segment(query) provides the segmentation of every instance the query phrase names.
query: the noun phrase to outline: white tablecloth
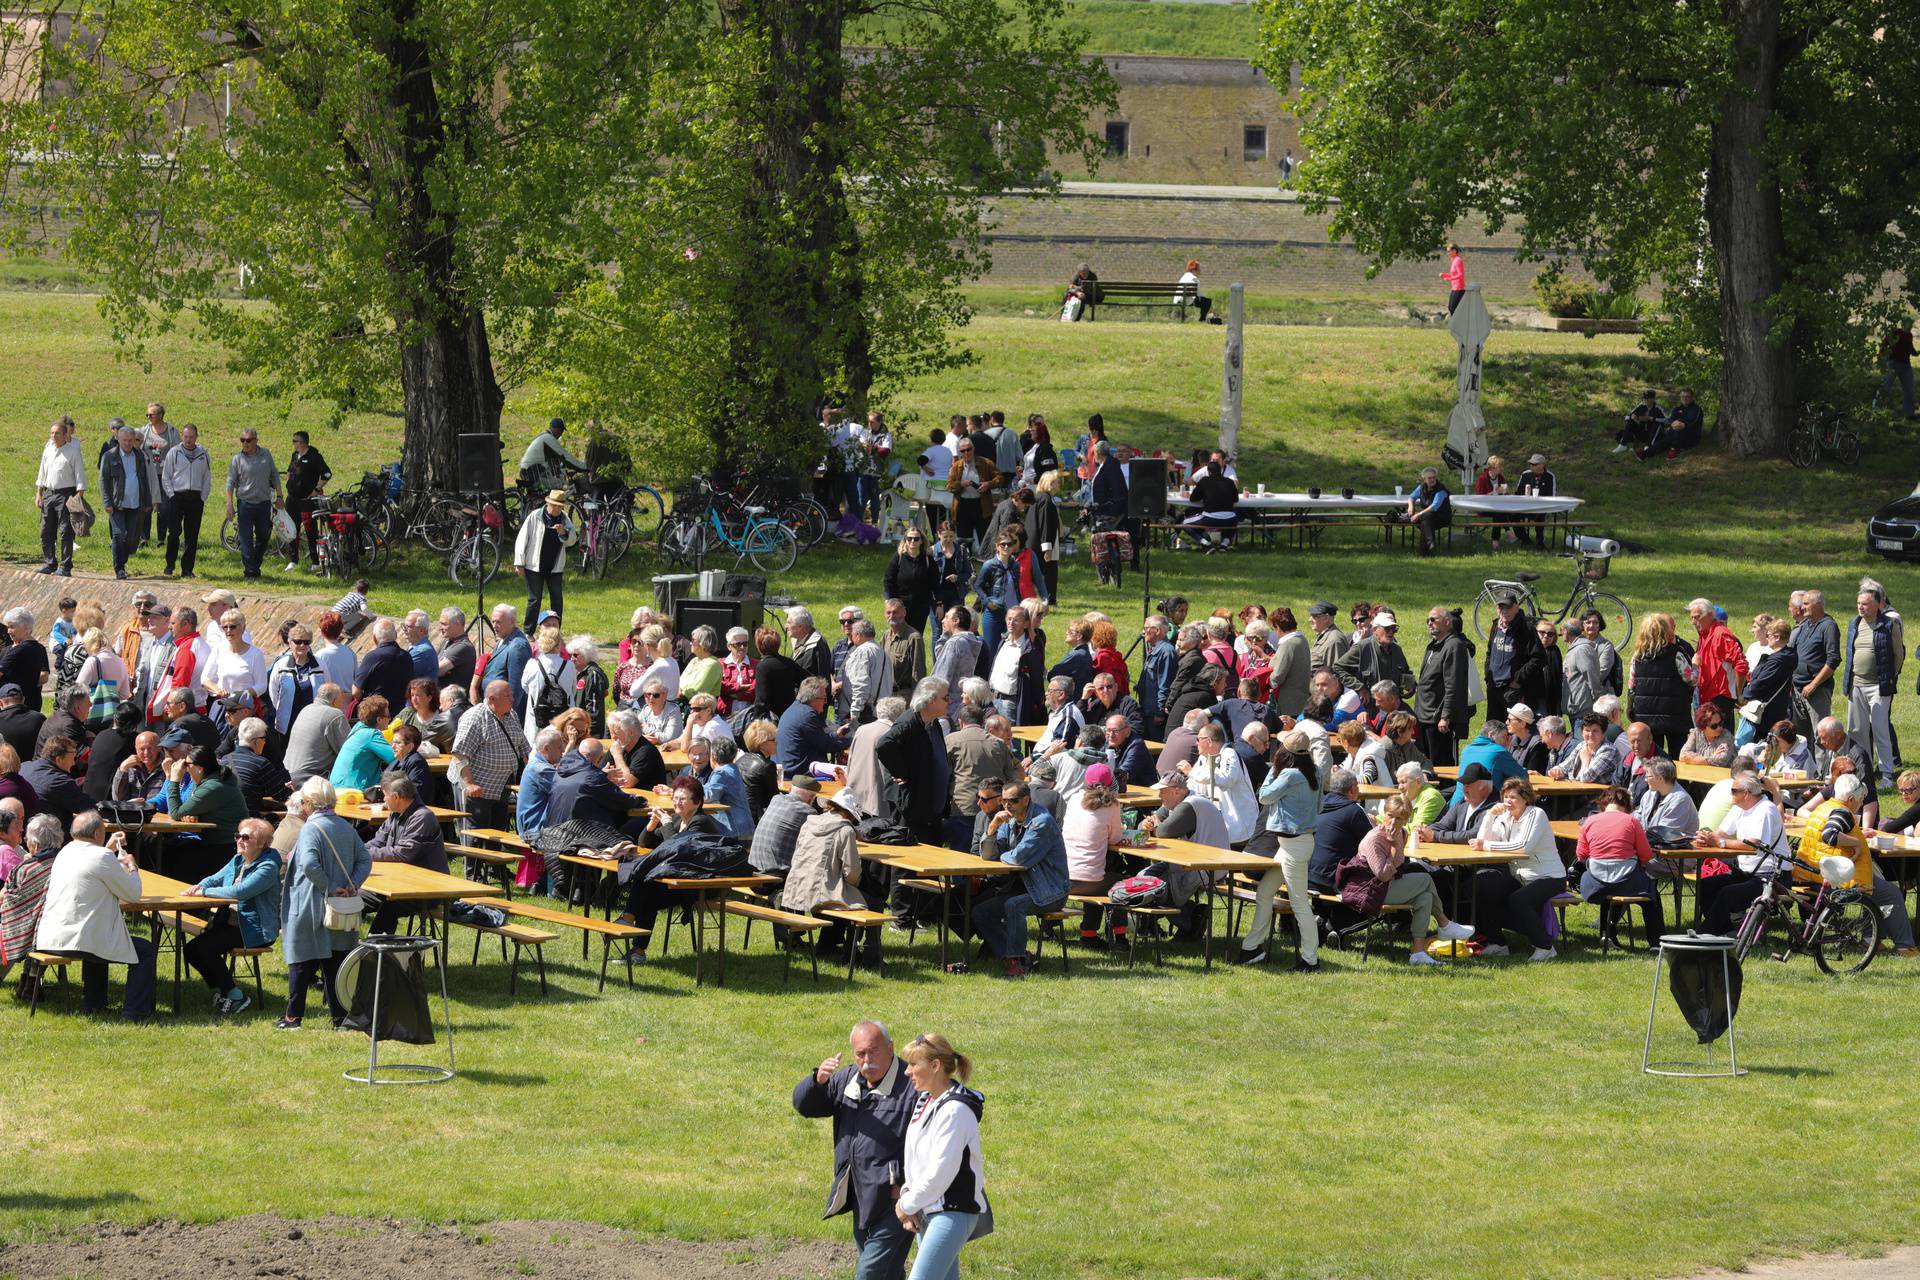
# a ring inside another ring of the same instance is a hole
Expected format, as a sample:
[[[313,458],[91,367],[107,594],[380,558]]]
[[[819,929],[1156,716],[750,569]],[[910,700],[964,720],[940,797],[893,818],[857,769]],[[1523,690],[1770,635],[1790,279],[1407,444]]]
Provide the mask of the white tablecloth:
[[[1242,493],[1236,505],[1238,509],[1258,511],[1377,511],[1403,508],[1409,499],[1405,495],[1357,494],[1349,499],[1332,490],[1314,498],[1305,493]],[[1494,515],[1549,515],[1570,513],[1582,504],[1582,499],[1563,495],[1544,497],[1521,495],[1454,496],[1451,503],[1458,511],[1469,514]],[[1190,507],[1194,504],[1188,496],[1170,494],[1170,501],[1175,505]]]

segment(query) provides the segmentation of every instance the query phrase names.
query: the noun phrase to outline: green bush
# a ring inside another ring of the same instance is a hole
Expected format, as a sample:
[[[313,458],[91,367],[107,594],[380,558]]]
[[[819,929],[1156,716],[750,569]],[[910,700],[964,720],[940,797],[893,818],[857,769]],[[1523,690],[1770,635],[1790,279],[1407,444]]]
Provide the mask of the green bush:
[[[1562,318],[1584,318],[1614,320],[1631,320],[1643,317],[1644,305],[1636,293],[1604,290],[1592,282],[1568,279],[1560,262],[1552,262],[1539,272],[1533,282],[1534,294],[1540,306],[1551,316]]]

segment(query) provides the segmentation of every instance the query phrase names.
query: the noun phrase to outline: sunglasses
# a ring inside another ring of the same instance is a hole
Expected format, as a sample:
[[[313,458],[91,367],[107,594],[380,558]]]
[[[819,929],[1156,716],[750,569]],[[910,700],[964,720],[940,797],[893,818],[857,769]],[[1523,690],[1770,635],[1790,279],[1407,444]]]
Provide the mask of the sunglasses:
[[[290,647],[310,647],[310,641],[306,640],[297,640],[289,640]]]
[[[664,692],[656,691],[645,694],[646,700],[660,700],[664,698]]]
[[[231,633],[239,631],[240,627],[222,624],[221,630]]]

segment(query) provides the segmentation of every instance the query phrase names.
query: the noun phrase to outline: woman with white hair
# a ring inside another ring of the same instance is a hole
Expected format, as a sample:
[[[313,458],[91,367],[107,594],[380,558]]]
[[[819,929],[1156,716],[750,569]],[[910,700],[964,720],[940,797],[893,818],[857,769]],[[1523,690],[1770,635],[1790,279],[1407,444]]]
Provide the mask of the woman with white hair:
[[[359,889],[373,870],[370,855],[351,823],[335,815],[336,792],[327,780],[313,776],[300,788],[299,797],[307,816],[293,849],[282,891],[282,946],[289,970],[286,1012],[274,1025],[277,1030],[299,1030],[305,1014],[308,987],[321,981],[334,1026],[338,1027],[348,1013],[334,985],[340,964],[355,942],[359,918],[353,915],[351,927],[330,928],[327,917],[330,900],[348,899],[357,907]]]
[[[757,660],[751,651],[752,636],[745,628],[736,626],[728,630],[726,637],[727,653],[721,660],[721,711],[728,715],[752,705],[755,700]]]
[[[599,664],[598,645],[591,635],[580,634],[566,644],[574,671],[569,705],[586,711],[590,720],[592,736],[604,738],[606,734],[606,705],[611,683]]]
[[[695,627],[689,637],[693,654],[680,670],[680,688],[683,695],[690,698],[695,694],[704,693],[718,697],[721,693],[721,667],[715,652],[721,647],[718,634],[712,626]]]

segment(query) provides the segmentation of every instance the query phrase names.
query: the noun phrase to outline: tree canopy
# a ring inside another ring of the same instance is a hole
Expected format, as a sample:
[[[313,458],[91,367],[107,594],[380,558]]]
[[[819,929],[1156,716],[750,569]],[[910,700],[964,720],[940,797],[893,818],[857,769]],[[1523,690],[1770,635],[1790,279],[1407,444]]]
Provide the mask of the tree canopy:
[[[1103,68],[1079,58],[1059,0],[957,0],[936,8],[899,0],[520,0],[509,6],[466,0],[40,0],[46,36],[9,53],[43,88],[0,105],[9,225],[48,237],[99,278],[116,337],[128,346],[190,318],[264,395],[402,412],[409,479],[450,487],[459,433],[497,433],[505,390],[531,383],[552,406],[597,416],[649,461],[682,472],[748,448],[775,461],[810,446],[822,401],[878,399],[912,373],[960,358],[947,329],[965,315],[957,286],[985,262],[979,223],[985,199],[1015,183],[1045,179],[1045,147],[1086,151],[1085,112],[1111,94]],[[841,47],[847,21],[888,17],[904,44],[873,55]],[[240,274],[249,298],[222,297],[221,280]]]
[[[1847,379],[1862,377],[1880,330],[1905,304],[1887,282],[1920,280],[1913,230],[1920,225],[1920,185],[1910,179],[1911,156],[1920,148],[1920,60],[1878,0],[1676,0],[1596,6],[1576,0],[1264,0],[1259,62],[1276,78],[1297,61],[1303,86],[1297,105],[1309,159],[1298,180],[1319,202],[1338,201],[1331,227],[1378,263],[1436,253],[1457,221],[1478,215],[1493,229],[1519,220],[1526,253],[1541,257],[1576,256],[1616,288],[1660,282],[1666,305],[1648,340],[1680,377],[1719,384],[1719,427],[1738,454],[1777,451],[1801,400],[1844,395]]]

